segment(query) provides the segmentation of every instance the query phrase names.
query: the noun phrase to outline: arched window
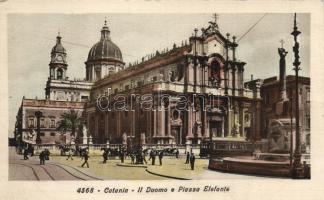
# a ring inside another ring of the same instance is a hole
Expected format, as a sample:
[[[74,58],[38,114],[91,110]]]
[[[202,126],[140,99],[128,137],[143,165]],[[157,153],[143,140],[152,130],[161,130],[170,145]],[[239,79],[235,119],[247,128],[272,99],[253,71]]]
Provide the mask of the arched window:
[[[210,67],[210,71],[209,78],[212,84],[219,84],[221,80],[220,71],[221,70],[220,63],[216,60],[212,62]]]
[[[57,79],[63,79],[63,70],[61,68],[57,70]]]

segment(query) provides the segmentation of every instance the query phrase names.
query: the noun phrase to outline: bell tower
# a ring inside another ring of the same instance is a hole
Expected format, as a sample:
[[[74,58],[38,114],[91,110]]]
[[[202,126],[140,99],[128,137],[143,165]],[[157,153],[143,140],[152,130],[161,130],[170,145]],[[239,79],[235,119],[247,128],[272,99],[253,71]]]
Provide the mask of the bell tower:
[[[68,66],[66,59],[66,51],[64,47],[62,46],[60,32],[59,32],[56,38],[56,43],[54,47],[52,48],[51,53],[51,60],[49,64],[50,68],[49,73],[49,78],[51,79],[64,80],[67,78],[66,75],[67,66]]]

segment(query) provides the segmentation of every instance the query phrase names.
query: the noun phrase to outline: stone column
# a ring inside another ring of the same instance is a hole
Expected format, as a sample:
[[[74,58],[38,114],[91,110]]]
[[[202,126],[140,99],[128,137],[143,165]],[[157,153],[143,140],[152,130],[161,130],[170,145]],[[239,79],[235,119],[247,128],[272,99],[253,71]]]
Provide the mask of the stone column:
[[[243,104],[242,102],[239,106],[239,125],[240,123],[239,131],[240,137],[243,137],[244,135],[244,115],[243,117],[244,112],[243,108]]]
[[[116,117],[117,129],[117,133],[118,135],[122,135],[121,126],[121,111],[116,111],[115,114],[116,112]]]
[[[108,113],[105,113],[104,116],[105,116],[104,120],[105,126],[105,134],[104,132],[105,138],[104,138],[106,141],[106,143],[109,139],[109,126]]]
[[[164,111],[165,113],[165,118],[166,122],[165,120],[166,126],[166,135],[171,136],[171,122],[170,124],[171,117],[171,113],[170,106],[168,106],[166,111]]]
[[[240,68],[238,65],[236,71],[235,75],[236,79],[235,84],[235,88],[239,91],[241,89],[240,85],[241,81]]]
[[[255,140],[257,140],[257,141],[261,139],[261,129],[260,125],[261,121],[261,103],[259,100],[256,104],[256,121],[255,126],[256,124],[255,131]]]
[[[163,136],[165,133],[165,113],[164,113],[165,111],[163,110],[164,108],[162,105],[157,112],[157,135],[159,136]]]
[[[232,74],[231,65],[228,65],[227,74],[227,81],[226,79],[227,83],[227,87],[230,89],[232,89]]]
[[[210,135],[208,133],[207,120],[207,114],[206,109],[205,111],[201,111],[203,112],[202,123],[202,134],[203,138],[205,138]]]
[[[209,81],[208,78],[209,80],[208,67],[210,66],[205,66],[204,69],[204,77],[205,85],[208,86],[209,85]]]
[[[98,127],[99,123],[98,115],[95,113],[95,131],[94,136],[91,137],[95,138],[96,141],[98,138],[99,132],[98,134],[99,129],[98,131],[99,125]]]
[[[204,65],[203,64],[201,69],[202,71],[202,82],[201,80],[202,84],[202,85],[206,85],[205,78],[206,80],[205,68],[207,67]]]
[[[194,68],[195,68],[193,63],[191,62],[190,61],[188,68],[188,84],[192,85],[193,83],[194,85],[194,75],[195,77],[194,72]]]
[[[224,126],[225,128],[225,118],[223,115],[222,120],[222,136],[220,137],[224,138],[225,137],[225,133],[224,130],[225,132]]]
[[[235,96],[236,84],[236,67],[234,64],[232,67],[232,96]]]
[[[233,119],[232,115],[233,117],[233,110],[229,110],[228,112],[227,121],[227,137],[231,136],[232,128],[233,122],[234,124],[232,117]]]
[[[286,65],[285,56],[286,56],[288,52],[283,48],[278,48],[278,52],[280,56],[279,68],[280,72],[279,77],[279,85],[281,97],[282,102],[283,101],[287,101],[286,86]]]
[[[95,68],[93,64],[91,67],[92,81],[95,81]]]
[[[152,133],[152,123],[151,116],[152,118],[151,111],[146,111],[147,115],[146,118],[147,116],[147,126],[146,131],[145,135],[146,133],[146,138],[148,139],[145,139],[149,142],[148,140],[150,140]]]
[[[187,133],[187,137],[193,137],[193,132],[192,134],[193,126],[193,118],[192,113],[193,115],[193,110],[191,109],[193,109],[191,105],[189,105],[189,109],[187,113],[188,113],[187,124],[188,124],[187,128],[188,127]]]
[[[130,111],[131,113],[131,131],[130,135],[133,136],[135,136],[135,111]]]
[[[226,79],[225,75],[225,71],[224,69],[221,73],[220,71],[220,79],[221,77],[220,84],[220,88],[225,88],[225,79]]]
[[[157,111],[155,107],[153,111],[152,110],[153,120],[153,137],[156,137],[157,133]]]

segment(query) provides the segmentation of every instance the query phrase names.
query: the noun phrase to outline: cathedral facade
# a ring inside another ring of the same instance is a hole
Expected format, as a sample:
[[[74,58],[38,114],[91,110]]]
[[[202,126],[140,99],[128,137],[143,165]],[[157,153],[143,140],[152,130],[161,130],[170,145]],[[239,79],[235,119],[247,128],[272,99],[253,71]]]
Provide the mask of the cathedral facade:
[[[85,109],[89,131],[95,143],[119,143],[136,145],[141,144],[198,144],[205,140],[256,140],[260,139],[260,126],[261,110],[260,87],[258,83],[248,88],[244,88],[244,69],[245,63],[236,58],[236,49],[238,45],[235,40],[235,35],[230,40],[230,35],[223,36],[220,32],[216,22],[210,22],[209,26],[201,31],[199,35],[197,29],[189,40],[189,44],[183,44],[179,46],[174,45],[172,49],[153,53],[139,63],[125,67],[122,58],[121,50],[111,41],[109,28],[105,25],[102,29],[100,41],[91,48],[87,62],[87,81],[94,81],[90,95],[90,100],[87,104]]]

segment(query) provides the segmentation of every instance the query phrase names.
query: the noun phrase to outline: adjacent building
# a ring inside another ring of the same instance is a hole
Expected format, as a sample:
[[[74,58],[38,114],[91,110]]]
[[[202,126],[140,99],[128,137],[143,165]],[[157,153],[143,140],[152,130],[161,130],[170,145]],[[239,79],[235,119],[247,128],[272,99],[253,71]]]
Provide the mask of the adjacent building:
[[[65,48],[62,46],[61,37],[59,34],[56,39],[56,43],[51,52],[51,57],[49,65],[49,76],[46,84],[45,93],[45,99],[28,99],[23,96],[21,104],[17,114],[15,128],[15,137],[18,145],[23,146],[27,144],[48,144],[69,143],[73,142],[76,137],[71,135],[71,131],[62,132],[57,129],[63,113],[69,112],[71,110],[75,110],[81,117],[83,113],[85,104],[89,99],[92,83],[85,80],[71,80],[66,76],[67,72],[68,64],[66,60],[67,54]]]

